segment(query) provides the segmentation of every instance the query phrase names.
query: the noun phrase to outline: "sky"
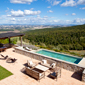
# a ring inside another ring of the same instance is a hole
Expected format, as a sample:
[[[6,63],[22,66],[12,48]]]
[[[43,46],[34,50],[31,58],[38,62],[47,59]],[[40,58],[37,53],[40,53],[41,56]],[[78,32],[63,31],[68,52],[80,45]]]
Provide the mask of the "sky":
[[[85,0],[0,0],[0,24],[20,24],[37,25],[68,25],[72,24],[76,25],[85,24]]]

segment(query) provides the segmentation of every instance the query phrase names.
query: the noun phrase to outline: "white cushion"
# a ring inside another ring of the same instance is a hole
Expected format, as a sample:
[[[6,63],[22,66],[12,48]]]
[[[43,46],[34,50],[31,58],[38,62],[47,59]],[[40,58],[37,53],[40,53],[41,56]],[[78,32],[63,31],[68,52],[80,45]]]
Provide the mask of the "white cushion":
[[[27,47],[25,48],[29,50],[29,48]]]
[[[42,60],[43,64],[47,64],[47,60]]]
[[[31,64],[29,65],[33,65],[33,62],[32,61],[28,62]]]
[[[39,73],[39,76],[42,76],[42,73]]]
[[[28,63],[28,65],[33,65],[33,62],[31,61],[27,61]]]
[[[53,63],[50,65],[54,68],[55,67],[55,63]]]

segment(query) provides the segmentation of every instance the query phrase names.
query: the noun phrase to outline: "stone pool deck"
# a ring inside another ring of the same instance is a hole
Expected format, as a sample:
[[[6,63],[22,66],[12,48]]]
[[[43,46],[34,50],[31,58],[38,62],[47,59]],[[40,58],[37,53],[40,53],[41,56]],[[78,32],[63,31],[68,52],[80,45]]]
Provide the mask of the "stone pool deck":
[[[84,67],[85,67],[85,58],[84,58],[77,64]]]
[[[56,81],[48,77],[49,73],[47,70],[45,78],[41,79],[40,82],[39,82],[33,78],[27,75],[20,71],[24,68],[24,64],[28,61],[26,60],[30,60],[32,58],[22,55],[23,54],[19,54],[12,51],[15,49],[11,48],[9,50],[8,48],[5,52],[1,52],[0,54],[3,54],[4,56],[7,55],[10,57],[15,58],[18,60],[14,63],[6,63],[6,60],[2,60],[1,58],[2,58],[0,55],[0,65],[7,69],[8,70],[14,74],[0,81],[0,85],[85,85],[85,83],[81,81],[79,80],[81,80],[81,76],[80,75],[70,71],[66,70],[62,68],[61,77],[60,79],[59,77],[57,81]],[[40,62],[40,61],[33,59],[31,60],[36,63],[39,62]]]

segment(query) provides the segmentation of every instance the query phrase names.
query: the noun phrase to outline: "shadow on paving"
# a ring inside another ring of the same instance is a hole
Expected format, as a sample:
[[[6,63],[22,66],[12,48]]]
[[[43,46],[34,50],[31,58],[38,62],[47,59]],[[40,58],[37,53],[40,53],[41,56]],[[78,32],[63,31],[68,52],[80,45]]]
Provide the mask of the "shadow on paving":
[[[22,65],[26,66],[24,67],[28,67],[28,64],[26,63]]]
[[[30,77],[33,78],[38,81],[37,79],[27,74],[25,70],[26,70],[26,67],[25,67],[21,69],[21,72]]]
[[[76,79],[81,81],[82,79],[82,74],[78,74],[77,72],[74,72],[72,76],[70,76]]]

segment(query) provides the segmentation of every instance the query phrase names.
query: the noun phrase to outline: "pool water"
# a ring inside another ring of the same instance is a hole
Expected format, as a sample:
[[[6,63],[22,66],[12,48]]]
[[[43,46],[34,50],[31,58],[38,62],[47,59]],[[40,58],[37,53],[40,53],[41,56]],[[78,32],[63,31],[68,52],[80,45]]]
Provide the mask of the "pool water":
[[[63,60],[69,62],[77,64],[83,59],[81,58],[73,57],[71,56],[62,54],[49,51],[45,50],[39,50],[41,51],[37,51],[36,53],[41,54],[55,58]]]

